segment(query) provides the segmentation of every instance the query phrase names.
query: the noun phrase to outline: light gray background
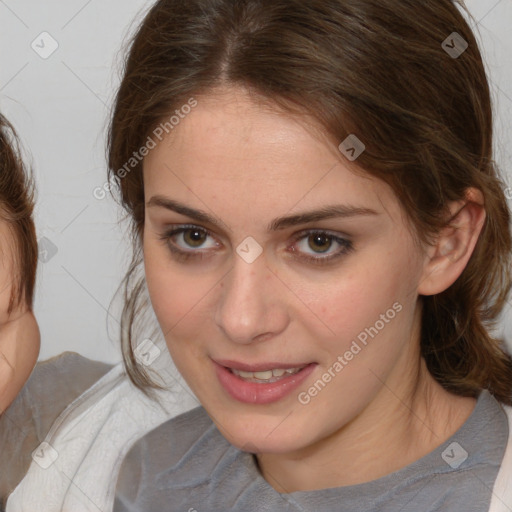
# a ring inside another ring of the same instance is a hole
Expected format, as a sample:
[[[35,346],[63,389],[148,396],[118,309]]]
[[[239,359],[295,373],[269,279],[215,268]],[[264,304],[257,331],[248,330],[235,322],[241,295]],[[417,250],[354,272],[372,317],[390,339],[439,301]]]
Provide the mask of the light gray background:
[[[107,309],[127,265],[130,248],[118,223],[120,210],[108,194],[102,201],[94,197],[93,190],[105,183],[106,175],[104,139],[112,100],[119,81],[123,44],[153,0],[69,0],[65,1],[15,0],[0,0],[0,109],[14,124],[30,154],[38,190],[36,217],[38,237],[50,240],[58,252],[47,261],[39,263],[35,309],[42,335],[41,360],[68,350],[76,351],[87,357],[113,363],[120,360],[116,322],[111,320],[107,331]],[[496,107],[496,160],[508,174],[508,184],[512,187],[512,42],[512,0],[469,0],[467,5],[479,22],[477,38],[482,41]],[[508,306],[500,325],[500,330],[512,346],[512,307]],[[40,53],[50,50],[54,39],[58,44],[56,51],[45,60],[30,46],[34,40]],[[44,31],[52,36],[41,36]]]

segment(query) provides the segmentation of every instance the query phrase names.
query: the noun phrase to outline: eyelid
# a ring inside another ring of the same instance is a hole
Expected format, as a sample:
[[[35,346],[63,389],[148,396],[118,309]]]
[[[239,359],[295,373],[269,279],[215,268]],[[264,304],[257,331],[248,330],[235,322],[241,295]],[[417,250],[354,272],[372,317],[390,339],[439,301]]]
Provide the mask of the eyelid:
[[[326,228],[316,228],[305,228],[292,235],[292,240],[296,241],[304,236],[304,235],[314,233],[324,233],[334,238],[342,238],[350,241],[351,236],[345,233]],[[189,229],[196,229],[205,233],[213,238],[218,239],[217,235],[214,234],[213,231],[206,227],[196,224],[172,224],[165,230],[164,234],[169,236],[172,232],[173,236]]]
[[[305,229],[295,234],[292,239],[292,245],[296,244],[299,241],[313,234],[319,233],[327,235],[333,242],[338,244],[341,248],[327,256],[315,256],[308,254],[300,253],[294,249],[290,250],[295,254],[300,254],[299,259],[303,261],[310,262],[317,265],[327,265],[334,262],[354,250],[353,241],[346,235],[326,229],[316,228],[308,228],[310,229]]]
[[[292,235],[292,239],[294,242],[308,234],[319,233],[325,234],[335,239],[343,239],[350,242],[350,237],[349,235],[332,230],[323,228],[306,228]]]
[[[325,234],[342,248],[328,256],[321,256],[317,257],[310,255],[301,253],[293,249],[289,251],[295,254],[302,254],[297,258],[303,261],[308,261],[318,265],[327,264],[345,255],[353,250],[353,245],[349,236],[326,229],[316,228],[308,228],[295,233],[292,237],[292,246],[298,241],[310,235],[317,233]],[[195,230],[200,231],[209,236],[216,239],[216,236],[207,228],[193,224],[180,224],[174,225],[168,229],[159,237],[179,259],[187,260],[190,259],[202,259],[208,256],[212,249],[200,250],[184,250],[170,244],[169,239],[189,230]]]
[[[207,228],[198,225],[190,224],[181,224],[179,225],[174,225],[170,228],[166,230],[161,238],[164,239],[168,239],[176,236],[190,230],[196,230],[202,232],[213,239],[217,240],[217,237]],[[201,251],[199,248],[198,250],[186,251],[191,252],[200,253]],[[207,252],[203,250],[202,252]]]

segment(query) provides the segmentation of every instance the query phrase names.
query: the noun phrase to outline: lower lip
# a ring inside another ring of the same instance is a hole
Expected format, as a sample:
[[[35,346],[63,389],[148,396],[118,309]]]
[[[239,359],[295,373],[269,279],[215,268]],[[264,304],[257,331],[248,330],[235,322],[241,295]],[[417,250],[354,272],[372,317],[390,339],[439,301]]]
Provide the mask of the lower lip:
[[[302,383],[313,371],[317,365],[314,363],[310,364],[297,373],[283,378],[278,381],[270,383],[261,383],[247,382],[231,372],[229,369],[214,362],[217,376],[221,384],[231,397],[241,402],[253,404],[266,404],[278,401],[288,395]]]

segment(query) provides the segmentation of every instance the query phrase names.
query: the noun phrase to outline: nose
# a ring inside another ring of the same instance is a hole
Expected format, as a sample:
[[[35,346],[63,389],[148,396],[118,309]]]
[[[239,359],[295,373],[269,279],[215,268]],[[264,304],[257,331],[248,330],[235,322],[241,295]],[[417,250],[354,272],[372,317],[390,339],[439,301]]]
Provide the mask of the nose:
[[[228,339],[240,344],[247,344],[270,339],[284,331],[289,323],[289,319],[282,290],[283,286],[267,266],[264,257],[260,256],[257,260],[249,264],[236,255],[233,269],[225,277],[222,285],[221,296],[218,302],[215,319],[216,323]]]

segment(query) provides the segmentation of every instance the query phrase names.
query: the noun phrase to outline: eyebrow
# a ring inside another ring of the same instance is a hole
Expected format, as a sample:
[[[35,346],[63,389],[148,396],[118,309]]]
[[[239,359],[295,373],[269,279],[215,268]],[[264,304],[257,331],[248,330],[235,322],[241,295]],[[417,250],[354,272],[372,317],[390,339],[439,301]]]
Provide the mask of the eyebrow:
[[[343,218],[359,216],[380,215],[377,211],[369,208],[357,207],[349,205],[329,205],[316,210],[308,211],[294,215],[276,218],[271,221],[268,227],[268,231],[279,231],[294,226],[332,218]],[[228,231],[232,231],[225,223],[204,211],[191,208],[179,202],[160,195],[154,195],[146,204],[147,207],[162,207],[193,219],[197,221],[214,225],[221,225]]]

